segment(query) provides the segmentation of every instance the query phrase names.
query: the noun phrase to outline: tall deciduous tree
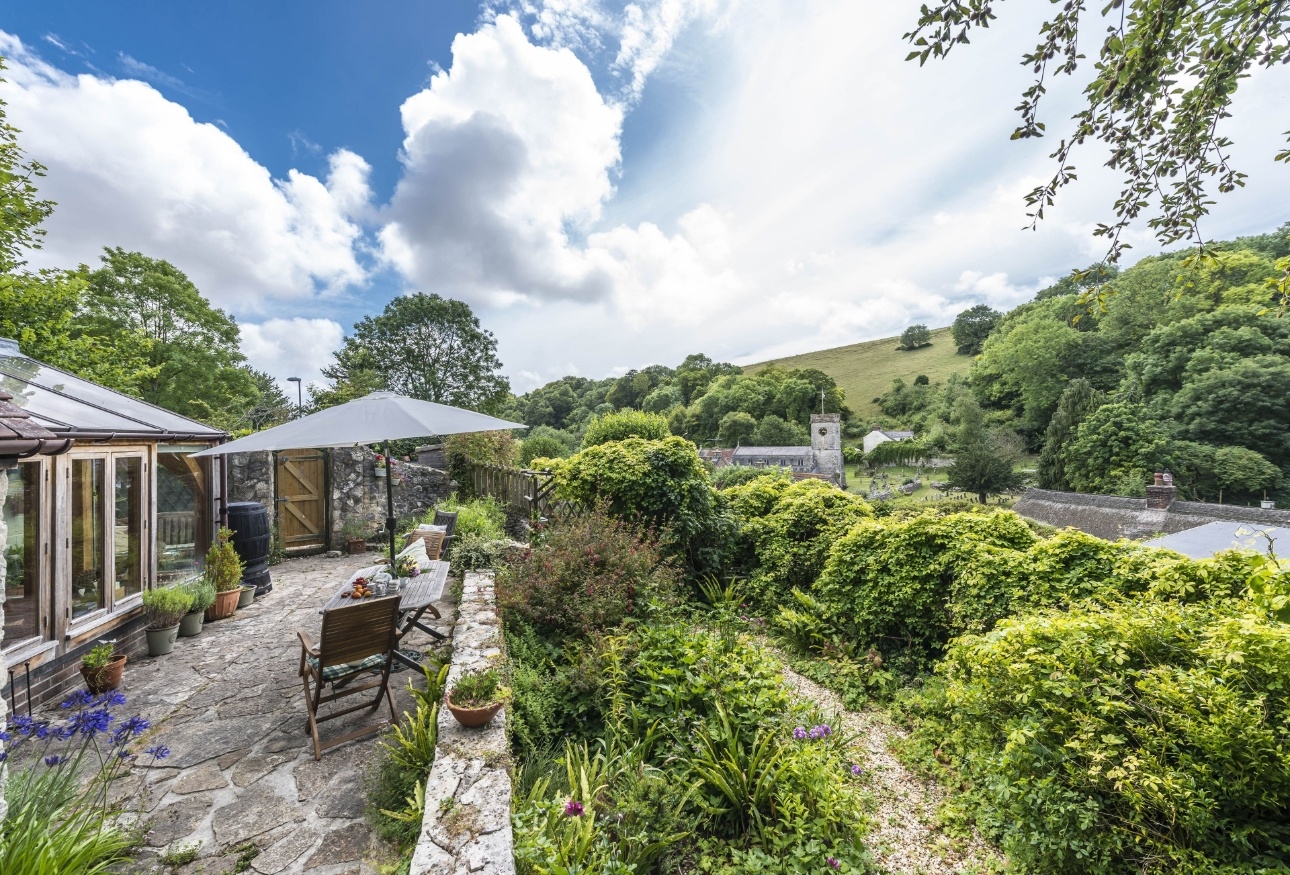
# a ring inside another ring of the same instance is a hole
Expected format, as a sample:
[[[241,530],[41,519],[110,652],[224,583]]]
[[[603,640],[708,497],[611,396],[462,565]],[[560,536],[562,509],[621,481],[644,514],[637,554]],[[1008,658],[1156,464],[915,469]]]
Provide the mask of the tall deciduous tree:
[[[314,407],[328,406],[383,388],[416,398],[490,413],[507,400],[509,383],[501,374],[494,335],[483,328],[467,304],[433,294],[418,293],[393,299],[380,315],[363,318],[335,355],[335,362],[322,370],[332,385],[310,394]]]
[[[1060,190],[1077,178],[1071,155],[1088,140],[1100,141],[1110,148],[1109,166],[1122,174],[1123,188],[1110,222],[1098,226],[1094,234],[1108,238],[1111,262],[1128,246],[1120,237],[1127,227],[1153,206],[1148,222],[1162,243],[1201,238],[1197,225],[1210,203],[1206,185],[1213,183],[1221,193],[1243,185],[1246,176],[1229,163],[1232,142],[1220,132],[1240,82],[1255,66],[1274,67],[1290,58],[1290,4],[1284,0],[1117,0],[1097,6],[1110,21],[1085,91],[1086,103],[1075,115],[1072,134],[1060,140],[1052,156],[1057,164],[1053,176],[1026,195],[1033,222],[1040,221]],[[1041,26],[1039,43],[1021,59],[1036,75],[1017,108],[1022,117],[1012,139],[1043,137],[1047,132],[1038,110],[1051,76],[1074,74],[1083,56],[1079,38],[1089,4],[1078,0],[1050,6],[1051,14]],[[908,57],[923,62],[947,55],[956,44],[967,43],[973,30],[990,26],[998,0],[944,0],[923,6],[916,29],[905,36],[915,47]],[[1283,150],[1275,160],[1290,160],[1290,150]]]
[[[210,304],[183,272],[168,262],[118,248],[108,248],[102,258],[102,266],[94,270],[85,269],[88,291],[82,323],[86,333],[106,339],[128,336],[142,338],[153,373],[141,383],[141,398],[184,415],[222,426],[237,428],[245,410],[256,406],[260,392],[239,348],[239,329],[233,318]]]
[[[1002,318],[1002,314],[985,304],[979,304],[958,314],[951,327],[951,334],[960,355],[975,355],[979,353],[986,339]]]
[[[18,143],[19,130],[8,122],[4,101],[0,100],[0,273],[8,274],[26,264],[23,257],[25,250],[39,248],[45,232],[41,226],[54,209],[54,202],[40,198],[35,180],[45,175],[45,168],[38,162],[27,157]],[[5,69],[4,61],[0,58],[0,73]]]
[[[1103,405],[1086,417],[1076,430],[1074,439],[1068,442],[1064,451],[1065,477],[1076,491],[1094,493],[1127,494],[1140,492],[1151,479],[1152,472],[1167,469],[1171,463],[1171,442],[1164,428],[1150,418],[1140,406],[1122,401]]]

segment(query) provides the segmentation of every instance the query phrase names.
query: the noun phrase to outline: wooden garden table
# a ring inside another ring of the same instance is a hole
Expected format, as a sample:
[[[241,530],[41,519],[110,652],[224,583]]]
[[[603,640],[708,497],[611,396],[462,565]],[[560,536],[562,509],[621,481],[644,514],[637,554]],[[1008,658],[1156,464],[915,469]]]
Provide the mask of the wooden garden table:
[[[416,628],[439,640],[443,640],[448,637],[420,621],[427,612],[437,619],[442,619],[434,604],[442,598],[449,571],[449,563],[440,559],[430,562],[430,567],[414,578],[409,578],[400,590],[399,617],[399,640]],[[352,582],[347,580],[320,609],[319,613],[351,603],[350,599],[341,595],[352,590]],[[396,648],[394,657],[411,668],[420,668],[420,664],[406,657]]]

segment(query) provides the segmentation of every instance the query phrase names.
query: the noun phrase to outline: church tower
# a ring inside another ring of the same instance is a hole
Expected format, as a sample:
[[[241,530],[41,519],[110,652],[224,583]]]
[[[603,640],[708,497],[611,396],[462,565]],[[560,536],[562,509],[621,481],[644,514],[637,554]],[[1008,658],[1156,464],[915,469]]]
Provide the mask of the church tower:
[[[811,445],[815,460],[816,473],[829,475],[833,482],[842,488],[846,489],[846,472],[842,455],[841,428],[840,414],[836,413],[811,414],[810,421]]]

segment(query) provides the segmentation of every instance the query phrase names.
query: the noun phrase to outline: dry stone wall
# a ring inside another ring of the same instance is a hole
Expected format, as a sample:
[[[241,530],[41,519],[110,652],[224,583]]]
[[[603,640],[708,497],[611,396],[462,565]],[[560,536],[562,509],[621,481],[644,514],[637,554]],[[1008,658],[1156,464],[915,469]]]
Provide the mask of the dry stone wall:
[[[508,767],[508,745],[505,728],[506,708],[484,727],[469,730],[460,726],[443,705],[438,716],[438,739],[435,758],[426,786],[423,824],[408,875],[514,875],[513,837],[510,820],[512,791]],[[501,635],[496,612],[492,571],[466,572],[453,639],[453,656],[448,682],[449,690],[463,671],[482,666],[500,657]]]

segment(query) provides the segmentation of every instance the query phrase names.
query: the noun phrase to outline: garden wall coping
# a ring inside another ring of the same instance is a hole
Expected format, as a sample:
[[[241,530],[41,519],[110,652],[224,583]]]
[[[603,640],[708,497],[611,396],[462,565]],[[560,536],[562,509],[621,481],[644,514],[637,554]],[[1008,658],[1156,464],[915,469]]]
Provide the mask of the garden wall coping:
[[[504,707],[484,728],[468,729],[461,727],[443,704],[438,715],[438,738],[435,759],[426,784],[423,822],[408,875],[514,875],[513,842],[510,819],[511,787]],[[449,690],[462,672],[495,659],[501,655],[501,635],[496,612],[492,571],[472,571],[465,574],[457,621],[453,633],[453,656],[448,678]]]

